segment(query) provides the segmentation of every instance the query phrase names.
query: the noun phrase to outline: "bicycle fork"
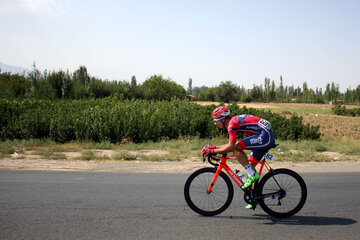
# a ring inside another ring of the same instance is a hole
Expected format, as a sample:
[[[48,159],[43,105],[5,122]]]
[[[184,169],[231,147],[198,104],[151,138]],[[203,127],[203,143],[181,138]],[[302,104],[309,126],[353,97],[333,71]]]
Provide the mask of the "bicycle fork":
[[[221,164],[220,166],[214,168],[216,169],[216,170],[213,178],[207,191],[207,194],[210,194],[214,185],[215,185],[215,183],[219,175],[222,170]]]

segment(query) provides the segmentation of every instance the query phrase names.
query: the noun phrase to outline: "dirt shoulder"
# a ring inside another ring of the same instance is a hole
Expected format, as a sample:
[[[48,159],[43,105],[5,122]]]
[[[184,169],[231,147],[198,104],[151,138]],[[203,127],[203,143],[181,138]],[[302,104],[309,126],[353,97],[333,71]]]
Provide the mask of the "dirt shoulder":
[[[190,173],[202,167],[211,166],[198,160],[190,159],[182,161],[162,162],[134,161],[92,161],[70,160],[57,160],[35,159],[2,159],[0,162],[0,170],[25,170],[48,171],[75,171],[110,172],[146,173]],[[277,162],[275,161],[270,164],[274,168],[289,168],[299,172],[360,172],[360,161],[344,162],[309,162],[305,163]],[[240,164],[230,163],[230,167],[233,169],[241,169]]]

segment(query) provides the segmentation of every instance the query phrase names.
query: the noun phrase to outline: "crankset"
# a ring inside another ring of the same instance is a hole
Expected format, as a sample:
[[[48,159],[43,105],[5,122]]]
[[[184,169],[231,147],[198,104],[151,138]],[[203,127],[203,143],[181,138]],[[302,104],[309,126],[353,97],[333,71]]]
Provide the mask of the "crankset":
[[[247,204],[251,204],[252,200],[250,196],[245,192],[244,195],[244,200]]]

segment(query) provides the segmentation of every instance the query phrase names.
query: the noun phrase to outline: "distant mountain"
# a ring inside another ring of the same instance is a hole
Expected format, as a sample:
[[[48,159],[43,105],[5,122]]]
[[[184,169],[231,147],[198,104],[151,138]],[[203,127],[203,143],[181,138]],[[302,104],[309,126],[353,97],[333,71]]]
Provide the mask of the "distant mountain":
[[[0,63],[0,73],[11,72],[13,74],[20,74],[22,75],[25,71],[25,75],[26,75],[30,72],[31,72],[30,70],[20,67],[16,66],[8,65],[1,62]]]

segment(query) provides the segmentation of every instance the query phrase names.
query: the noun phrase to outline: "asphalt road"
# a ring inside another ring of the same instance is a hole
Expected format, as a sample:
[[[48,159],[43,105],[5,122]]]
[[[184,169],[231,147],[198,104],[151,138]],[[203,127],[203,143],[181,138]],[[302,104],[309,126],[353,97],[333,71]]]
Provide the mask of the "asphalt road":
[[[188,208],[183,197],[183,186],[189,174],[153,174],[77,172],[0,171],[0,240],[15,239],[126,239],[289,239],[359,239],[360,233],[360,201],[360,177],[358,172],[343,174],[339,173],[323,174],[305,173],[301,174],[308,185],[308,197],[306,205],[296,216],[284,220],[271,218],[258,208],[254,211],[244,209],[245,205],[240,191],[236,190],[232,204],[228,210],[216,217],[201,217]]]

